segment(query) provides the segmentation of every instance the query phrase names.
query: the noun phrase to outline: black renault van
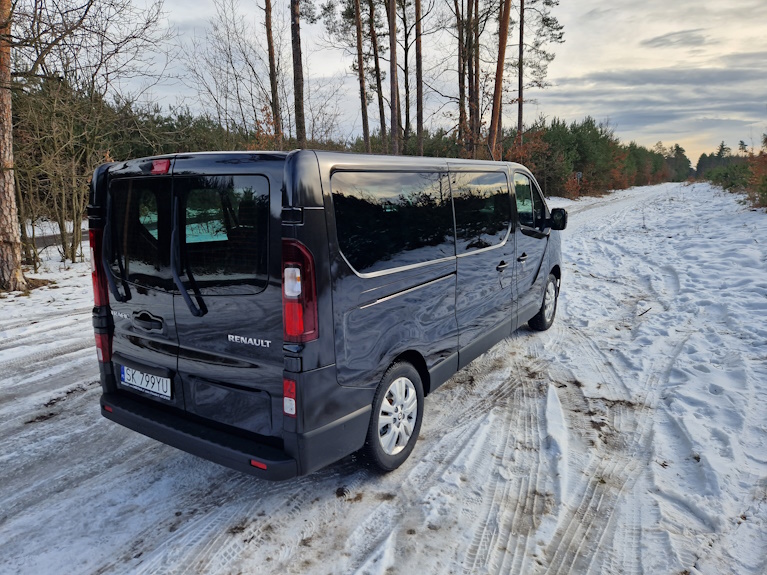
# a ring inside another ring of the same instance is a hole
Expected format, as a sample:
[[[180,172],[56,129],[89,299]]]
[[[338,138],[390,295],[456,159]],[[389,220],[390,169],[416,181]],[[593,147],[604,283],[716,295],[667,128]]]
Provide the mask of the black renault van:
[[[305,150],[288,153],[232,152],[181,154],[105,164],[94,171],[88,214],[95,304],[93,318],[103,391],[100,402],[103,416],[155,439],[227,466],[273,480],[309,473],[360,449],[383,471],[397,468],[411,453],[421,426],[424,398],[460,369],[525,323],[545,331],[554,319],[562,274],[559,233],[568,220],[565,210],[549,210],[531,173],[519,164],[462,160],[356,155]]]

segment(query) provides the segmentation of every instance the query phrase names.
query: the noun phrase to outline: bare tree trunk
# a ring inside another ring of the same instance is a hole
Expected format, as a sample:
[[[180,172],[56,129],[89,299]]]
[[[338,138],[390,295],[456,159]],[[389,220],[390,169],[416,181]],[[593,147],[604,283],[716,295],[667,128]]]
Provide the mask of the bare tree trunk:
[[[416,53],[417,113],[417,141],[418,155],[423,156],[424,150],[423,117],[423,76],[421,34],[422,36],[421,17],[421,0],[415,0],[415,9],[416,27],[415,31],[416,37]]]
[[[456,23],[458,39],[458,59],[459,103],[458,141],[462,143],[466,136],[465,132],[466,128],[466,77],[465,73],[466,63],[466,51],[464,33],[463,13],[462,8],[463,7],[462,0],[454,0],[454,4],[456,16]]]
[[[502,158],[496,154],[496,142],[500,123],[501,103],[501,98],[503,82],[503,74],[510,16],[511,0],[504,0],[501,6],[499,37],[499,46],[493,97],[492,114],[488,137],[488,143],[492,159],[497,160]]]
[[[466,41],[466,64],[468,80],[468,105],[469,109],[468,130],[466,145],[466,149],[470,154],[473,149],[474,131],[475,118],[474,95],[475,91],[474,80],[474,44],[473,21],[474,15],[473,10],[474,4],[474,0],[468,0],[466,27],[465,35]]]
[[[402,116],[402,109],[401,96],[398,88],[396,97],[397,99],[397,126],[398,144],[399,152],[401,155],[404,151],[404,134]]]
[[[398,101],[398,82],[396,34],[397,30],[396,19],[396,0],[388,0],[389,39],[390,51],[390,94],[391,116],[391,126],[390,130],[391,142],[391,151],[392,155],[399,155],[399,138],[398,115],[399,110]]]
[[[34,247],[34,243],[30,244],[30,240],[26,231],[26,225],[21,224],[20,227],[20,236],[22,248],[22,253],[23,261],[28,264],[31,263],[35,264],[36,256],[36,251]],[[18,181],[19,175],[17,171],[14,171],[14,175],[16,195],[18,214],[20,222],[26,222],[27,220],[25,209],[25,204],[22,195],[20,182]]]
[[[522,141],[523,126],[523,72],[524,68],[523,64],[524,42],[524,0],[520,0],[519,42],[518,67],[518,137],[520,141]]]
[[[11,29],[11,0],[0,0],[0,290],[15,291],[25,291],[27,286],[21,267],[21,247],[14,175],[12,108],[11,87],[11,51],[10,47]]]
[[[369,18],[369,22],[370,34],[374,59],[374,64],[376,79],[376,87],[378,100],[380,121],[380,133],[383,149],[385,152],[386,132],[385,107],[384,103],[382,79],[379,58],[379,52],[377,36],[375,28],[375,7],[374,0],[368,0],[369,9],[370,13]]]
[[[362,118],[363,136],[366,152],[371,153],[371,145],[369,131],[367,108],[367,100],[365,86],[364,64],[363,57],[362,34],[361,13],[360,0],[354,0],[356,37],[357,47],[357,55],[358,71],[360,90],[361,110]]]
[[[278,87],[278,73],[276,65],[275,53],[272,29],[272,15],[271,0],[265,0],[265,24],[267,40],[271,95],[271,106],[275,133],[279,149],[283,149],[283,139]]]
[[[299,4],[300,0],[291,0],[291,29],[294,87],[296,135],[299,148],[307,148],[304,108],[304,89],[300,32],[300,9]]]
[[[401,147],[403,153],[412,134],[411,109],[411,93],[409,67],[410,45],[411,47],[410,36],[411,25],[408,21],[408,15],[407,8],[403,2],[402,19],[403,41],[403,57],[402,62],[404,82],[404,111],[405,119],[404,126],[401,120],[402,108],[402,98],[400,98],[400,126],[403,127],[403,143]]]
[[[474,15],[474,82],[474,125],[472,130],[474,134],[472,142],[473,144],[472,157],[477,158],[479,146],[481,126],[480,87],[480,43],[479,20],[479,0],[475,0]]]

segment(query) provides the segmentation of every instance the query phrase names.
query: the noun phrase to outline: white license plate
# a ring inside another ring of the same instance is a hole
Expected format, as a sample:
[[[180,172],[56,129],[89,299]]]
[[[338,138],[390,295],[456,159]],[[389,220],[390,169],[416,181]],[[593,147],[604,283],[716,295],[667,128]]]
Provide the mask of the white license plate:
[[[129,387],[143,391],[152,395],[166,399],[171,399],[171,382],[169,378],[149,374],[124,366],[120,366],[121,372],[120,379],[122,384]]]

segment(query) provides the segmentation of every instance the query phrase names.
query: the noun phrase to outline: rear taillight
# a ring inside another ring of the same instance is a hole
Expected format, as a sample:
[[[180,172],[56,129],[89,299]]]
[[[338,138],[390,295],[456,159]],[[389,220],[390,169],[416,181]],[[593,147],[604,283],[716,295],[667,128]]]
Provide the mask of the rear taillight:
[[[109,305],[108,289],[106,273],[102,263],[102,248],[103,230],[97,229],[90,229],[89,234],[92,280],[94,299],[94,303],[97,308]],[[96,333],[95,337],[98,361],[102,363],[110,363],[112,355],[112,336],[108,333]]]
[[[290,417],[296,417],[297,408],[296,399],[296,382],[292,380],[284,378],[283,381],[283,413]]]
[[[102,263],[102,244],[103,230],[90,229],[89,234],[90,252],[92,276],[92,280],[95,306],[100,307],[109,304],[107,280]]]
[[[111,361],[112,353],[112,337],[107,333],[96,333],[95,336],[97,352],[98,361],[102,363],[108,363]]]
[[[283,239],[282,244],[282,268],[284,340],[288,342],[299,343],[313,340],[318,338],[317,319],[317,297],[316,282],[313,258],[307,247],[295,240]]]

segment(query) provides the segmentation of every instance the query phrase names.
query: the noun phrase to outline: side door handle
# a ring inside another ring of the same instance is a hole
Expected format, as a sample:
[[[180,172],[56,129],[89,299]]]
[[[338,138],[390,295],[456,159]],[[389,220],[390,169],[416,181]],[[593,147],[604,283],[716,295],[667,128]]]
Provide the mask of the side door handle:
[[[505,270],[508,265],[505,261],[502,260],[496,267],[496,270],[499,272],[503,272],[501,271]]]
[[[523,263],[527,260],[527,255],[528,254],[524,253],[522,255],[517,258],[517,260],[518,262]]]

